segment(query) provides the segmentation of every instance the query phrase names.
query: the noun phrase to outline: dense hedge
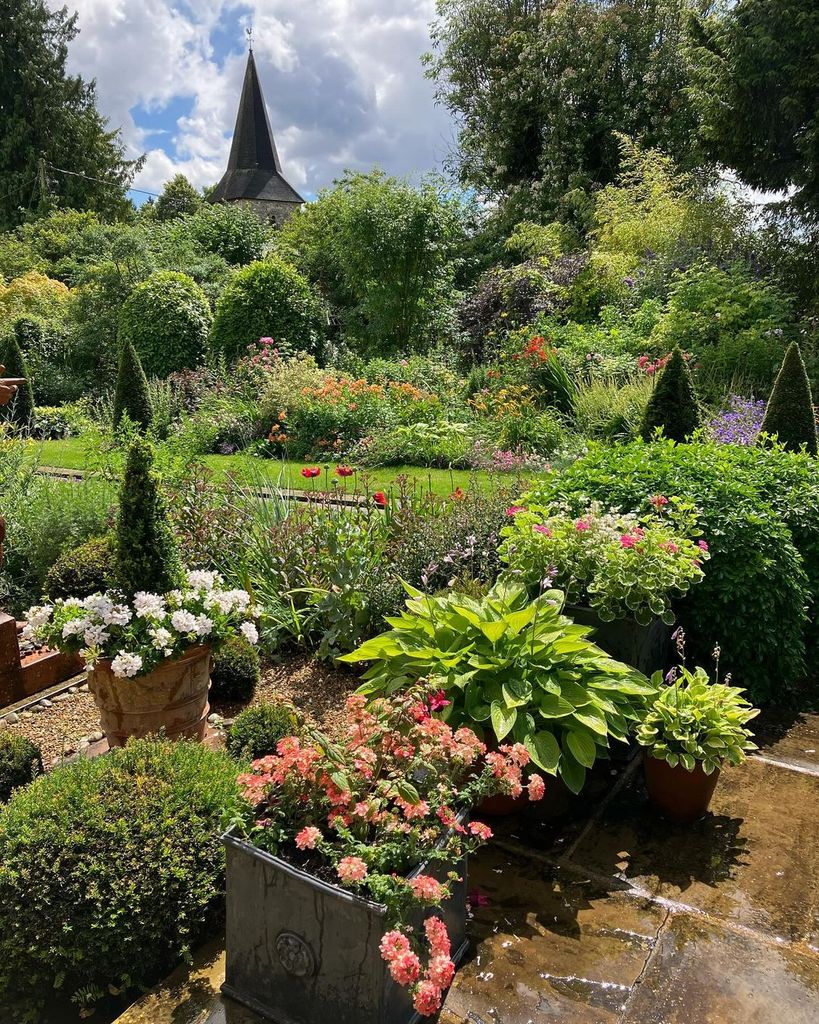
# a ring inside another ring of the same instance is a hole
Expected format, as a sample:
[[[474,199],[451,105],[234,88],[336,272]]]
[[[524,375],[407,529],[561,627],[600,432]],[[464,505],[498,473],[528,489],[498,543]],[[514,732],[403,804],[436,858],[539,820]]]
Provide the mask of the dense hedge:
[[[245,354],[247,347],[263,337],[270,337],[292,349],[320,356],[321,322],[321,308],[306,279],[293,267],[276,256],[249,264],[237,272],[222,292],[217,303],[211,339],[213,349],[231,361]]]
[[[282,703],[265,702],[248,708],[238,715],[228,733],[227,740],[227,749],[232,756],[240,760],[254,760],[275,752],[278,742],[286,736],[298,734],[301,725],[297,714],[292,706]]]
[[[45,592],[51,599],[73,597],[83,597],[112,588],[116,582],[116,552],[113,538],[109,536],[92,539],[63,553],[48,572],[45,583]]]
[[[223,895],[224,855],[219,831],[225,814],[238,808],[236,767],[226,753],[209,750],[198,744],[140,741],[102,757],[59,768],[16,793],[0,815],[0,1006],[10,1005],[13,1021],[44,1020],[41,1009],[57,988],[82,1006],[92,1004],[112,986],[128,988],[155,982],[215,926]]]
[[[211,678],[211,700],[230,700],[247,701],[252,697],[260,677],[260,659],[258,651],[244,636],[237,635],[228,638],[214,654]]]
[[[28,739],[20,734],[0,731],[0,803],[7,801],[15,789],[29,783],[43,771],[42,757],[40,749]]]
[[[786,703],[804,675],[806,652],[813,644],[819,588],[819,475],[815,461],[806,455],[788,453],[781,448],[766,449],[703,443],[677,444],[667,441],[606,447],[594,444],[584,458],[537,486],[532,499],[542,503],[562,500],[579,513],[592,499],[627,510],[649,511],[652,495],[681,496],[695,503],[712,556],[704,579],[678,605],[679,618],[687,630],[689,655],[708,667],[714,644],[722,646],[721,671],[731,671],[738,685],[746,687],[755,701],[770,704]]]
[[[199,365],[204,359],[212,319],[209,305],[205,294],[192,278],[185,274],[173,271],[158,271],[136,287],[123,305],[119,318],[119,330],[122,341],[132,341],[147,375],[163,378],[174,372]]]

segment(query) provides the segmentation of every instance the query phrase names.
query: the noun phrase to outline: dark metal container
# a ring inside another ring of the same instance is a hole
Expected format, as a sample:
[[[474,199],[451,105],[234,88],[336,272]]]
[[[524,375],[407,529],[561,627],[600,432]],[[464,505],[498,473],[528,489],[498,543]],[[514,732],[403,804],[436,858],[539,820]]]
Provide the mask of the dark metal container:
[[[667,668],[670,655],[670,628],[658,618],[645,626],[631,619],[618,619],[608,622],[602,621],[594,610],[586,607],[569,605],[564,612],[578,624],[594,627],[595,632],[590,638],[611,657],[630,665],[646,675]]]
[[[392,982],[378,947],[386,930],[386,908],[321,880],[241,840],[232,829],[224,835],[227,859],[226,976],[222,992],[277,1024],[416,1024],[422,1019],[412,1007],[408,990]],[[452,959],[457,962],[466,951],[466,862],[448,867],[436,862],[416,868],[409,877],[425,872],[443,881],[448,870],[456,870],[461,880],[452,884],[452,896],[439,908],[452,942]],[[420,910],[414,926],[420,930],[425,915]]]

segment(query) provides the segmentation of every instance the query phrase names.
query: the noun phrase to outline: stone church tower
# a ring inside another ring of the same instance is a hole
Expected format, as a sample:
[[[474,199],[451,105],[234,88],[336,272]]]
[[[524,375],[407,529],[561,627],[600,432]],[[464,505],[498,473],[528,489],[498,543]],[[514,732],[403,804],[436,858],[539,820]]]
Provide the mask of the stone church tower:
[[[212,202],[240,202],[246,204],[265,222],[281,225],[304,201],[285,179],[273,137],[251,47],[249,53],[227,170],[208,199]]]

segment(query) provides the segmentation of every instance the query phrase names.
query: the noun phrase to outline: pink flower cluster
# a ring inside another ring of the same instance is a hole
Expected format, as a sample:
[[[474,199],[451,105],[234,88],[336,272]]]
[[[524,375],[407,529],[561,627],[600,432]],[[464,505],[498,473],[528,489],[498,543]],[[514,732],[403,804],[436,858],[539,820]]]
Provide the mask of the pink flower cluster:
[[[424,972],[418,955],[412,950],[408,937],[399,930],[393,930],[385,934],[380,945],[381,956],[389,966],[390,975],[395,982],[405,987],[413,987],[413,1007],[422,1016],[432,1016],[440,1009],[444,992],[451,984],[456,968],[451,958],[451,944],[445,923],[436,916],[429,916],[424,923],[425,938],[429,947],[429,962]]]

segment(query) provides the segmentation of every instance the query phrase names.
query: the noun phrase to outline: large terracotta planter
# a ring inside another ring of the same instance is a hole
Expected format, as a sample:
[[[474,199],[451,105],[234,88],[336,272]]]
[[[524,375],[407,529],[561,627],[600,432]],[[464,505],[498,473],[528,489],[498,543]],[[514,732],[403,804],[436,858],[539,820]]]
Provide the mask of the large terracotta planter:
[[[646,786],[650,800],[661,813],[677,822],[690,823],[702,817],[707,811],[721,772],[717,770],[707,776],[698,762],[692,772],[680,765],[672,766],[665,761],[647,755],[644,760],[644,769]]]
[[[101,725],[110,747],[123,747],[129,738],[162,733],[170,739],[187,738],[202,740],[205,735],[209,711],[208,694],[210,684],[211,652],[209,646],[194,646],[177,659],[164,661],[149,674],[130,679],[117,678],[112,674],[110,661],[102,661],[89,673],[88,681],[100,713]]]

